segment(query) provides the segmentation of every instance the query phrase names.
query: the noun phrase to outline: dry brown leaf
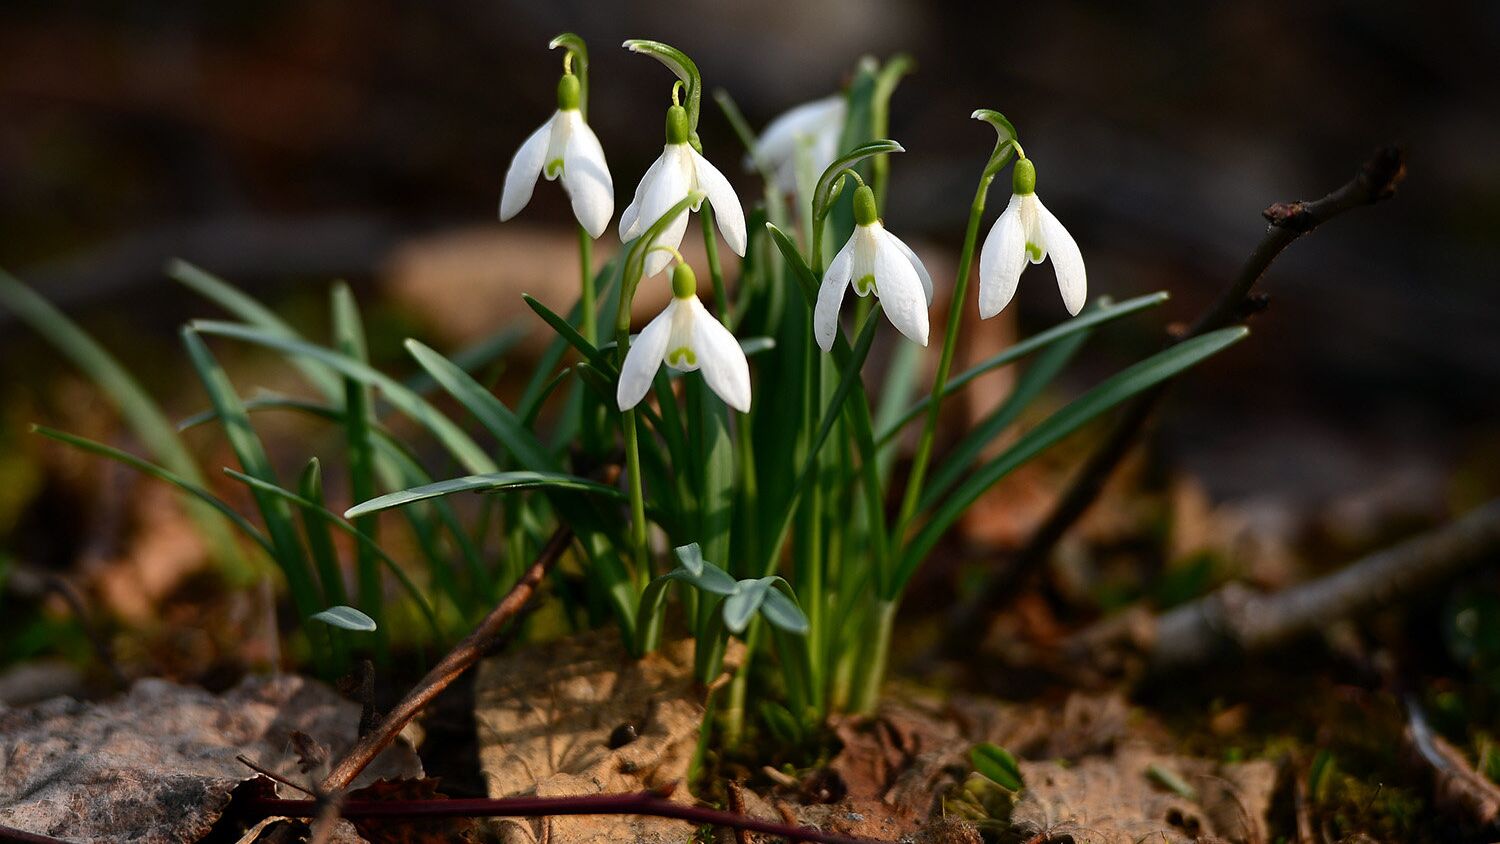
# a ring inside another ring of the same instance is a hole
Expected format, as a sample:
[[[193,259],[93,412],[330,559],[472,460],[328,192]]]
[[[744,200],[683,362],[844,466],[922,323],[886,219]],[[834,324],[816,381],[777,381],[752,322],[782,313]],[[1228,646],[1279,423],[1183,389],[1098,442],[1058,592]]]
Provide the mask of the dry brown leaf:
[[[1054,762],[1021,762],[1025,787],[1010,817],[1016,831],[1023,837],[1033,835],[1070,836],[1079,844],[1130,844],[1145,840],[1174,844],[1220,840],[1244,844],[1266,841],[1266,818],[1275,781],[1275,766],[1262,760],[1229,764],[1156,752],[1143,743],[1129,741],[1109,756],[1090,756],[1067,766]],[[1172,772],[1192,787],[1197,799],[1190,799],[1156,783],[1147,772],[1153,765]]]
[[[156,679],[138,681],[128,694],[99,704],[59,697],[24,709],[0,711],[0,824],[79,842],[173,842],[198,840],[219,818],[236,786],[256,775],[235,758],[241,753],[290,780],[299,781],[292,731],[302,731],[338,752],[354,742],[360,709],[317,681],[294,676],[249,678],[222,696]],[[409,747],[399,743],[380,756],[364,776],[365,783],[381,777],[421,776],[421,762]]]
[[[614,631],[600,631],[492,658],[481,664],[476,683],[476,714],[481,764],[490,796],[498,798],[524,795],[563,796],[634,792],[684,780],[704,713],[704,692],[691,678],[693,644],[688,640],[673,642],[640,660],[631,660]],[[684,821],[626,816],[501,820],[502,837],[509,842],[617,844],[624,842],[681,842],[690,836],[694,827]],[[726,671],[738,661],[739,646],[734,642],[726,659]],[[677,789],[676,799],[688,799],[684,789]]]

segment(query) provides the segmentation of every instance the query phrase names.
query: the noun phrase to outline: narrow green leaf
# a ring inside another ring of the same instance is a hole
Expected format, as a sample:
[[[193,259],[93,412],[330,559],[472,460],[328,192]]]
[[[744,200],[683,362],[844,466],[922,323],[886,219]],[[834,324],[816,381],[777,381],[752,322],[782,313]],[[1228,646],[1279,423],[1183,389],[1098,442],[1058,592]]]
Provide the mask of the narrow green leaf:
[[[118,462],[146,475],[174,486],[211,507],[270,555],[274,556],[275,550],[271,543],[252,523],[226,503],[198,484],[171,471],[108,445],[40,425],[32,425],[32,432],[69,445],[88,453],[94,454]]]
[[[982,743],[971,749],[970,761],[976,771],[1008,791],[1019,792],[1024,788],[1023,778],[1017,762],[1013,755],[1005,749],[992,743]]]
[[[377,624],[372,618],[357,609],[343,605],[338,605],[311,615],[309,619],[323,622],[331,626],[346,630],[360,632],[369,632],[377,630]]]
[[[503,357],[527,337],[527,329],[521,325],[510,325],[447,356],[451,362],[465,372],[474,374]],[[408,389],[420,395],[427,395],[438,387],[438,382],[424,370],[409,377],[402,382]]]
[[[335,528],[343,532],[375,553],[411,597],[436,637],[442,638],[443,634],[435,613],[421,591],[397,562],[393,559],[372,539],[335,513],[312,501],[274,484],[225,467],[224,474],[250,487],[253,492],[275,497],[319,517]]]
[[[200,333],[227,337],[278,350],[291,355],[305,357],[324,363],[340,373],[375,387],[394,406],[428,429],[447,450],[469,471],[479,473],[496,471],[498,467],[479,445],[451,420],[422,398],[396,381],[365,364],[329,349],[298,340],[274,335],[252,327],[216,321],[194,321],[190,327]]]
[[[569,345],[573,347],[592,365],[613,378],[616,374],[613,363],[601,350],[587,341],[569,321],[560,316],[528,294],[522,294],[523,301],[536,313]]]
[[[218,411],[226,437],[240,464],[248,475],[273,485],[278,485],[274,469],[231,382],[200,336],[190,327],[185,327],[180,333],[189,358],[211,402]],[[275,552],[274,557],[286,578],[293,602],[302,617],[313,614],[321,602],[289,508],[283,500],[256,491],[254,496]]]
[[[338,559],[330,529],[325,521],[313,517],[304,509],[302,515],[303,532],[319,578],[325,603],[342,604],[348,600]],[[298,488],[301,496],[321,507],[324,500],[320,461],[315,457],[308,461],[299,480]]]
[[[284,320],[257,300],[220,278],[195,265],[180,259],[174,259],[167,264],[166,271],[168,276],[213,302],[239,319],[269,334],[289,339],[300,339],[298,333]],[[343,392],[339,376],[327,366],[315,360],[295,357],[291,362],[310,383],[331,400],[336,400]]]
[[[498,439],[523,467],[540,471],[556,471],[557,462],[513,412],[492,393],[444,357],[416,340],[408,339],[405,346],[413,358]]]
[[[1132,314],[1164,303],[1169,297],[1165,291],[1133,298],[1115,305],[1102,306],[1068,320],[1017,343],[952,377],[946,385],[942,395],[945,399],[981,375],[1016,361],[1074,335]],[[930,394],[915,403],[892,422],[881,426],[877,444],[884,445],[897,435],[905,425],[922,416],[930,405],[932,399]]]
[[[529,489],[545,489],[584,492],[613,499],[625,499],[625,494],[619,489],[586,479],[561,473],[519,470],[480,474],[445,480],[422,486],[387,494],[359,504],[346,511],[345,517],[352,518],[424,500],[461,492],[499,492]]]
[[[951,526],[978,497],[1007,474],[1099,415],[1134,395],[1168,379],[1237,342],[1247,335],[1248,329],[1236,327],[1218,330],[1177,344],[1112,376],[1026,433],[1007,450],[979,468],[936,509],[900,559],[895,576],[882,597],[893,598],[898,595],[925,556]]]

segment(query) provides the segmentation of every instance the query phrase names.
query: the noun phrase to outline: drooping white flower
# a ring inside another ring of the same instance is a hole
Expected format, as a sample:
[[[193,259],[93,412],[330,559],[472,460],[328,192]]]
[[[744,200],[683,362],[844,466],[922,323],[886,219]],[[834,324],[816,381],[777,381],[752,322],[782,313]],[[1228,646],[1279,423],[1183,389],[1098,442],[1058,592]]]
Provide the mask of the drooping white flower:
[[[579,108],[579,82],[573,74],[564,74],[558,85],[558,111],[523,142],[512,160],[506,175],[500,204],[499,217],[502,222],[511,219],[529,203],[539,174],[551,181],[559,178],[570,198],[575,217],[589,235],[596,238],[604,232],[613,213],[614,199],[612,179],[599,141],[585,121]]]
[[[878,218],[873,192],[868,186],[860,185],[854,196],[855,231],[833,259],[824,275],[814,308],[814,332],[816,341],[825,352],[831,349],[838,330],[839,312],[846,289],[852,281],[857,294],[863,296],[872,292],[879,297],[886,317],[907,338],[923,346],[928,344],[928,310],[933,298],[932,280],[921,261],[905,243],[886,230]]]
[[[662,153],[643,176],[632,201],[622,214],[618,231],[623,242],[640,235],[679,202],[695,191],[702,192],[712,207],[720,231],[731,250],[743,258],[746,250],[746,227],[743,209],[733,188],[723,174],[689,144],[689,130],[686,112],[681,106],[674,105],[667,111],[667,142]],[[688,209],[684,211],[666,226],[654,243],[650,244],[643,269],[646,276],[655,276],[671,261],[671,253],[656,247],[679,247],[688,223]],[[697,211],[702,200],[689,209]]]
[[[673,297],[665,309],[648,324],[630,345],[622,365],[617,388],[617,404],[622,411],[635,406],[649,391],[657,371],[664,364],[681,372],[701,371],[707,384],[726,404],[743,413],[748,412],[751,404],[751,388],[748,364],[745,353],[732,333],[707,311],[696,294],[696,280],[690,267],[680,263],[672,275]]]
[[[979,271],[980,275],[979,304],[981,318],[989,318],[999,313],[1012,299],[1028,260],[1033,264],[1040,263],[1050,255],[1064,304],[1070,314],[1077,315],[1086,301],[1087,285],[1085,266],[1076,242],[1054,215],[1046,209],[1035,193],[1035,168],[1029,159],[1021,158],[1016,162],[1013,175],[1013,196],[987,236],[980,255]]]
[[[798,149],[805,149],[814,173],[822,173],[836,158],[847,112],[847,99],[840,94],[798,105],[774,118],[765,128],[755,144],[756,154],[773,175],[776,186],[786,194],[797,190]],[[754,162],[747,156],[747,165]]]

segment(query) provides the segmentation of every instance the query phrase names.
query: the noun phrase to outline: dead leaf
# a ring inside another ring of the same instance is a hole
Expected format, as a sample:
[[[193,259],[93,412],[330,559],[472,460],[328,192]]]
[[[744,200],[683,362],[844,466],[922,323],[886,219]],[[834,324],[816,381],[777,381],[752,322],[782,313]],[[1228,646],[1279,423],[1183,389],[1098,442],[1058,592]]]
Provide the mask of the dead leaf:
[[[481,764],[490,796],[498,798],[524,795],[565,796],[634,792],[685,780],[704,712],[704,692],[691,678],[693,643],[689,640],[675,641],[640,660],[631,659],[614,631],[599,631],[491,658],[482,663],[476,682],[476,714]],[[502,820],[499,824],[506,842],[548,841],[554,844],[686,841],[693,825],[677,820],[626,816]],[[726,657],[726,671],[738,662],[741,647],[734,641]],[[690,800],[685,789],[677,789],[675,799]]]
[[[154,679],[138,681],[128,694],[99,704],[58,697],[28,708],[0,711],[0,824],[79,842],[176,842],[197,840],[213,826],[238,785],[256,775],[235,759],[241,753],[294,782],[299,778],[291,733],[300,730],[338,752],[354,742],[360,709],[323,684],[298,676],[252,677],[222,695]],[[421,776],[420,761],[409,747],[399,743],[379,757],[361,779]]]
[[[1067,766],[1054,762],[1021,762],[1025,786],[1010,817],[1015,830],[1023,838],[1034,835],[1069,836],[1079,844],[1130,844],[1146,840],[1172,844],[1216,840],[1246,844],[1267,840],[1266,816],[1275,782],[1275,766],[1262,760],[1231,764],[1161,753],[1140,742],[1128,742],[1108,756],[1090,756]],[[1190,786],[1197,800],[1189,799],[1157,783],[1148,772],[1154,768],[1172,772]]]

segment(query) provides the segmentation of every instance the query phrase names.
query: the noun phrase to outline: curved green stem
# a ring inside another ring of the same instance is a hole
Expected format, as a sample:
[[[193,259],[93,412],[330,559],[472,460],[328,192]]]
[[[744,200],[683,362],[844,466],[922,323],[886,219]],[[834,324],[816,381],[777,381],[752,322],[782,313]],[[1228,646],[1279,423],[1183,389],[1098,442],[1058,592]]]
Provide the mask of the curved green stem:
[[[924,426],[920,436],[896,525],[896,538],[903,543],[911,520],[919,503],[926,471],[932,454],[939,415],[956,347],[957,338],[963,316],[973,257],[977,243],[979,226],[985,207],[988,190],[995,176],[1014,156],[1016,147],[1014,131],[998,112],[976,112],[974,117],[990,122],[996,127],[999,138],[989,160],[980,177],[968,219],[939,363],[935,374]],[[881,595],[885,599],[895,599],[895,595]]]
[[[580,331],[583,337],[591,344],[598,346],[597,310],[595,281],[591,266],[592,239],[581,224],[578,228],[578,242],[581,286],[580,299],[581,323]]]

